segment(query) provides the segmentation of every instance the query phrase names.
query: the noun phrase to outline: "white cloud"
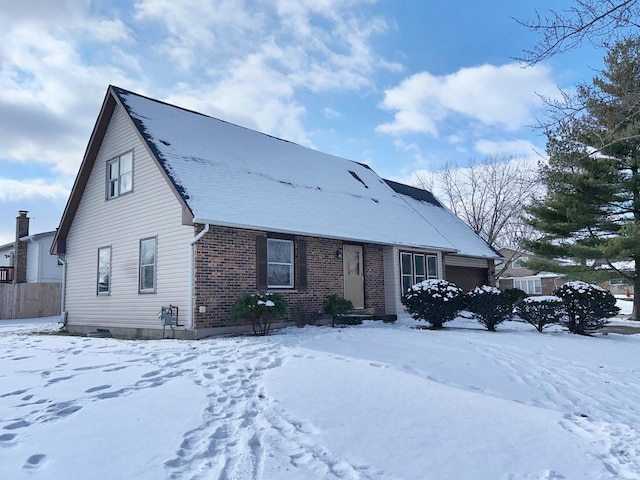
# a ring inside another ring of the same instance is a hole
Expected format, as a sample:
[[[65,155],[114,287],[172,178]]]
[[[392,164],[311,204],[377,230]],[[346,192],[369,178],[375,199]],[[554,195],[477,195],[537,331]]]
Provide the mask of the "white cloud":
[[[0,201],[9,201],[13,202],[26,200],[41,199],[67,199],[70,189],[58,183],[53,183],[47,180],[41,179],[27,179],[19,180],[4,178],[0,178]]]
[[[488,126],[496,127],[511,131],[516,131],[534,120],[535,112],[542,107],[543,103],[539,95],[555,98],[559,96],[559,92],[552,79],[550,68],[540,65],[524,69],[518,64],[510,64],[499,66],[485,64],[478,67],[464,68],[452,74],[440,76],[435,76],[428,72],[421,72],[404,79],[399,85],[386,91],[379,108],[395,113],[393,121],[379,125],[376,131],[394,135],[400,135],[408,133],[424,133],[437,137],[442,123],[457,116],[462,116]]]

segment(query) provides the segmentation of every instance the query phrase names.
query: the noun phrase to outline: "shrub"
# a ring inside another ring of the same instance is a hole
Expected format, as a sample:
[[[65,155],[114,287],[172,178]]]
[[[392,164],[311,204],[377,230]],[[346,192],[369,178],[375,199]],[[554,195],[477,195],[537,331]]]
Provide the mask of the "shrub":
[[[235,321],[250,321],[255,335],[267,335],[270,330],[272,321],[275,317],[284,316],[286,309],[286,303],[282,295],[266,293],[266,294],[259,293],[257,294],[245,294],[238,299],[232,308],[232,316]]]
[[[536,297],[530,297],[526,298],[515,306],[515,313],[524,321],[534,326],[541,333],[545,327],[553,324],[557,324],[561,322],[565,314],[563,308],[562,299],[556,296],[540,296]]]
[[[408,312],[414,319],[419,320],[423,319],[429,323],[432,328],[442,328],[445,322],[452,320],[464,306],[462,290],[454,284],[443,280],[427,280],[414,285],[406,291],[402,297],[402,302]]]
[[[333,294],[326,297],[323,302],[323,312],[328,315],[332,315],[332,326],[335,326],[336,322],[336,317],[339,315],[343,315],[352,312],[354,308],[352,302],[343,298],[335,294]]]
[[[490,331],[496,331],[497,325],[510,318],[512,314],[513,306],[512,298],[496,287],[483,285],[484,286],[478,286],[466,294],[466,308],[475,315],[476,319]]]
[[[619,309],[616,305],[616,301],[611,293],[598,286],[579,281],[566,282],[553,293],[562,299],[563,303],[563,307],[566,314],[566,325],[570,332],[583,335],[588,335],[593,331],[603,326],[607,323],[606,319],[618,313]]]
[[[516,288],[509,288],[503,290],[503,294],[508,298],[513,305],[516,305],[522,301],[527,298],[527,294],[523,290]]]

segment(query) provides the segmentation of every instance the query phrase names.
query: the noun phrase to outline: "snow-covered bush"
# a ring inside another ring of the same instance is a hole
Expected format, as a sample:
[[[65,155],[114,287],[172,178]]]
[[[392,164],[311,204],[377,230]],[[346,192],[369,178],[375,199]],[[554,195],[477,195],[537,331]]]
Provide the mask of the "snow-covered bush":
[[[511,298],[498,288],[491,286],[484,285],[478,286],[466,294],[466,308],[473,313],[477,320],[490,331],[495,331],[498,324],[510,318],[513,308],[513,302]]]
[[[557,324],[561,322],[565,315],[563,308],[562,299],[556,296],[535,296],[527,298],[515,305],[514,312],[524,321],[534,326],[540,333],[546,327],[553,324]]]
[[[445,322],[452,320],[464,306],[462,290],[454,284],[444,280],[426,280],[414,285],[406,291],[402,297],[402,302],[409,314],[416,320],[425,320],[430,324],[432,328],[442,328]]]
[[[565,283],[554,292],[554,295],[560,297],[563,302],[563,307],[566,313],[566,319],[565,323],[569,330],[573,333],[585,335],[603,326],[607,323],[606,319],[615,315],[619,312],[615,298],[611,293],[598,286],[579,281],[574,281]]]
[[[235,321],[250,321],[255,335],[267,335],[270,330],[272,321],[275,317],[284,316],[286,309],[286,303],[284,299],[281,295],[268,293],[265,294],[259,293],[257,294],[245,294],[238,299],[232,308],[232,316]]]
[[[513,305],[517,304],[526,298],[527,298],[527,294],[523,290],[516,288],[508,288],[503,290],[503,294],[510,300]]]

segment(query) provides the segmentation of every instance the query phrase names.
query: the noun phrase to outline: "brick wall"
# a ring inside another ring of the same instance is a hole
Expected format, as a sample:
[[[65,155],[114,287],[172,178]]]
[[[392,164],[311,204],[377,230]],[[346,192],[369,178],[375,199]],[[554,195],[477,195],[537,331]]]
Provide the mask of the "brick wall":
[[[385,314],[384,279],[383,247],[379,245],[365,244],[363,250],[365,282],[365,308],[369,309],[373,309],[375,314]]]
[[[195,264],[194,313],[195,328],[200,329],[236,325],[231,319],[231,308],[238,297],[245,293],[256,293],[256,236],[267,235],[267,232],[212,226],[207,234],[203,236],[195,246]],[[295,237],[295,240],[302,238],[306,241],[307,257],[307,287],[303,290],[272,290],[283,295],[288,305],[287,320],[292,320],[300,312],[321,312],[324,297],[331,294],[344,295],[342,260],[336,257],[336,251],[342,250],[342,241],[310,237]],[[384,296],[382,247],[375,245],[364,245],[365,282],[365,307],[384,312]],[[200,306],[206,307],[206,312],[200,313]],[[294,265],[299,265],[297,257]]]

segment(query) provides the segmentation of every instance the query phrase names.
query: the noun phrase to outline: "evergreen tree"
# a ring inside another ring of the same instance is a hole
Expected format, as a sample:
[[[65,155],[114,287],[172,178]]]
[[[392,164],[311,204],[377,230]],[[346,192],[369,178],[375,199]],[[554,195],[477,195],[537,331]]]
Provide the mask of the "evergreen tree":
[[[605,68],[591,83],[577,86],[576,102],[566,103],[564,113],[555,126],[547,132],[548,163],[541,168],[542,181],[547,187],[546,197],[536,202],[528,209],[530,225],[543,234],[539,240],[526,242],[526,248],[537,255],[548,258],[572,258],[577,266],[566,269],[567,273],[581,271],[583,278],[587,272],[595,279],[596,267],[603,263],[617,276],[625,277],[633,281],[635,292],[632,318],[637,319],[640,287],[640,38],[633,38],[614,44],[605,59]],[[612,263],[622,259],[635,259],[635,271],[617,271]]]

